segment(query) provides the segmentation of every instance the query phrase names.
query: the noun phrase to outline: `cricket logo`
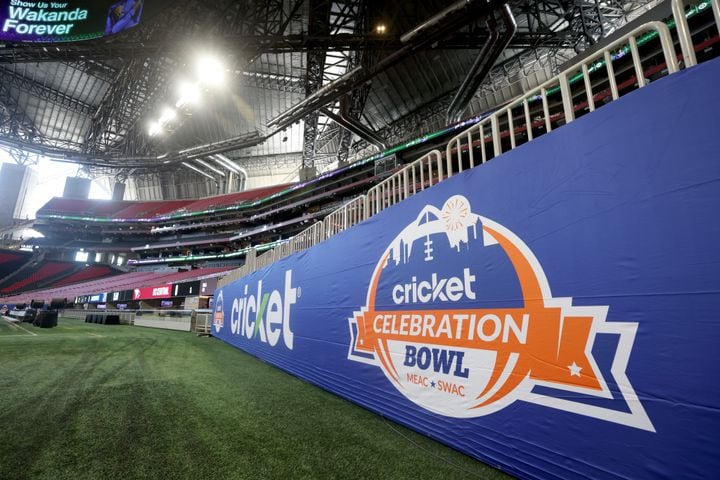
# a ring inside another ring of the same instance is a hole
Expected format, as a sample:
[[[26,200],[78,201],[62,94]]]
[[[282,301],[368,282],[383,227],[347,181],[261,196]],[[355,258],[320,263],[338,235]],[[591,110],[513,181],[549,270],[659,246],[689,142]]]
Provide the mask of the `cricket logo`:
[[[554,298],[542,267],[528,246],[510,230],[495,222],[472,212],[469,201],[464,196],[454,195],[440,209],[430,204],[390,243],[374,269],[364,306],[349,319],[351,338],[348,359],[379,367],[391,383],[408,399],[427,410],[450,417],[469,418],[492,414],[519,400],[650,431],[654,428],[625,373],[637,329],[636,323],[606,321],[609,306],[573,306],[572,298]],[[487,299],[482,296],[491,289],[500,269],[482,257],[488,254],[502,261],[508,281],[518,291],[515,299]],[[594,341],[602,336],[615,342],[611,365],[598,366],[593,354]],[[593,399],[613,400],[600,406]],[[614,389],[609,388],[604,378],[611,378]]]
[[[223,305],[223,295],[221,290],[217,297],[214,312],[213,320],[213,324],[216,333],[219,333],[222,328],[224,324]]]

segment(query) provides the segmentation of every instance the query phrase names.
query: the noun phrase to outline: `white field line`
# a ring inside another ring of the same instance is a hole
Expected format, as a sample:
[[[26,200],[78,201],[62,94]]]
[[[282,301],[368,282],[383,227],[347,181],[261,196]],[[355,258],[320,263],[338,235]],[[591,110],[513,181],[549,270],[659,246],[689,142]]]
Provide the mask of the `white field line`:
[[[20,326],[15,324],[15,323],[10,321],[6,318],[3,316],[2,318],[10,325],[21,330],[22,330],[30,335],[35,336],[37,336],[37,334],[26,329]]]
[[[93,334],[75,334],[69,333],[67,334],[56,334],[40,335],[34,334],[33,336],[37,339],[69,338],[105,338],[105,336]],[[0,336],[0,342],[4,339],[15,339],[15,340],[23,338],[30,339],[29,335],[8,335]]]
[[[5,317],[6,316],[0,316],[4,320],[13,327],[21,330],[32,336],[40,338],[40,337],[45,338],[59,338],[57,337],[66,338],[84,338],[91,337],[100,338],[104,338],[107,336],[101,334],[91,333],[82,334],[68,333],[67,334],[63,333],[48,335],[39,335],[26,329]],[[5,338],[19,338],[16,336],[0,336],[0,339]],[[25,337],[28,335],[22,335]]]
[[[2,315],[3,320],[5,320],[8,324],[9,325],[15,329],[18,329],[18,327],[15,323],[15,322],[10,320],[3,316]]]

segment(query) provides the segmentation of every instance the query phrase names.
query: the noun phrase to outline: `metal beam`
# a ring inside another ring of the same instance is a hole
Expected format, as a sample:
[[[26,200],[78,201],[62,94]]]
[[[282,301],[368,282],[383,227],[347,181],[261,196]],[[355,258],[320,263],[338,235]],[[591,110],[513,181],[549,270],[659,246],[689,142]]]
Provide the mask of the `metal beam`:
[[[384,148],[385,141],[370,128],[361,123],[362,114],[365,107],[372,83],[370,80],[355,88],[348,94],[339,100],[339,111],[340,119],[348,123],[351,128],[346,127],[340,131],[337,152],[338,165],[347,164],[354,133],[360,138],[374,144],[380,148]],[[348,70],[352,70],[357,66],[370,70],[379,60],[382,54],[379,50],[357,50],[349,54]],[[370,29],[370,10],[366,2],[359,2],[357,14],[357,20],[354,26],[354,34],[362,33]]]
[[[460,121],[464,112],[473,96],[488,74],[493,65],[505,49],[517,30],[517,26],[513,14],[507,4],[499,8],[497,15],[502,23],[502,37],[496,19],[492,16],[486,23],[487,27],[491,32],[491,37],[485,47],[481,50],[466,77],[459,88],[448,110],[447,119],[448,124]]]
[[[17,88],[26,92],[34,95],[43,100],[45,100],[77,113],[88,116],[94,113],[97,107],[82,101],[70,95],[34,81],[12,70],[0,66],[0,82]]]
[[[145,134],[144,117],[163,99],[174,63],[183,57],[187,31],[212,31],[218,47],[231,49],[235,72],[243,72],[244,80],[257,86],[291,92],[308,92],[306,79],[291,67],[286,78],[265,78],[263,71],[251,71],[246,58],[256,58],[260,53],[315,52],[329,53],[329,59],[323,62],[323,84],[327,85],[326,67],[344,58],[366,57],[372,52],[387,52],[392,56],[407,46],[399,35],[376,35],[365,30],[310,32],[306,24],[311,0],[270,0],[266,2],[208,1],[178,0],[169,14],[154,25],[147,24],[111,40],[68,44],[6,44],[0,47],[0,63],[45,62],[62,62],[88,74],[114,82],[99,108],[43,86],[31,85],[27,79],[0,77],[0,144],[59,156],[63,159],[114,168],[126,161],[140,168],[155,168],[164,161],[175,162],[195,153],[169,152],[159,155],[160,145],[149,142]],[[624,23],[633,8],[653,4],[655,0],[622,1],[578,0],[510,0],[520,29],[509,45],[509,52],[491,72],[473,100],[475,108],[489,108],[516,91],[518,84],[546,71],[553,72],[575,51],[586,50],[591,43]],[[16,92],[10,85],[21,85],[35,95],[74,111],[96,114],[84,145],[61,138],[49,138],[40,133],[17,103]],[[315,155],[322,154],[324,158],[336,152],[339,160],[366,148],[365,142],[350,146],[351,135],[320,116],[320,122],[314,133]],[[456,22],[448,31],[414,45],[413,49],[478,48],[488,39],[488,32],[474,27],[460,29]],[[351,114],[358,117],[364,105],[363,92],[369,87],[363,75],[377,70],[378,65],[353,61],[350,65],[362,67],[351,76],[354,83],[339,85],[352,93]],[[439,123],[433,115],[412,122],[418,129],[405,131],[405,137],[426,129],[422,126]],[[357,1],[326,2],[337,5],[335,23],[351,19],[342,9]],[[324,104],[331,112],[337,112],[337,98],[324,97]],[[231,138],[221,149],[244,144],[247,139]],[[400,129],[388,129],[389,143],[400,136]],[[493,0],[475,0],[489,8],[501,2]],[[197,151],[205,152],[209,146],[201,145]],[[462,2],[462,8],[468,8],[472,1]]]
[[[324,86],[298,104],[270,121],[267,126],[284,128],[296,121],[306,117],[329,103],[336,101],[343,95],[406,58],[418,50],[430,45],[454,31],[489,14],[498,2],[490,1],[470,1],[461,0],[405,34],[401,37],[404,47],[387,56],[368,69],[355,68],[333,82]]]
[[[380,148],[387,148],[383,139],[379,137],[376,133],[358,121],[349,119],[324,108],[319,111],[350,132],[355,134],[361,138],[375,145]]]
[[[322,87],[326,53],[322,50],[308,51],[307,59],[305,92],[307,96],[313,95]],[[329,24],[331,5],[330,0],[309,0],[310,10],[308,29],[310,35],[327,35],[330,29]],[[306,172],[314,168],[315,144],[318,133],[318,127],[319,113],[315,112],[305,118],[303,138],[303,160],[302,167]]]
[[[34,123],[27,115],[24,110],[13,95],[9,85],[4,82],[0,82],[0,135],[8,137],[14,137],[29,142],[33,142],[41,135]]]
[[[161,74],[154,63],[149,63],[143,60],[131,60],[119,71],[114,82],[107,91],[94,115],[90,130],[86,134],[84,152],[91,154],[115,151],[119,153],[125,153],[121,146],[133,126],[157,91],[161,81]]]
[[[185,167],[190,169],[207,178],[217,183],[217,179],[211,175],[210,175],[206,173],[200,169],[187,162],[182,162],[181,164]]]
[[[178,151],[168,152],[154,156],[115,156],[104,154],[89,154],[51,145],[16,139],[0,134],[0,144],[12,148],[18,148],[33,153],[37,153],[62,162],[76,163],[84,165],[95,165],[113,168],[159,168],[172,164],[255,146],[265,141],[268,137],[259,135],[256,131],[251,133],[217,142],[196,146]]]
[[[148,59],[171,58],[181,60],[187,52],[179,46],[187,41],[187,37],[173,37],[172,40],[140,42],[121,40],[108,44],[51,44],[10,44],[0,48],[0,64],[38,63],[45,62],[64,62],[76,67],[92,58],[98,66],[92,73],[105,80],[111,78],[113,69],[102,62],[125,61],[136,58]],[[222,37],[213,41],[220,50],[231,51],[238,57],[268,53],[276,54],[297,52],[322,51],[394,51],[404,46],[399,35],[366,33],[362,34],[317,35],[299,34],[277,35],[237,35]],[[519,32],[510,44],[510,48],[529,48],[540,43],[551,44],[567,48],[577,37],[547,30],[532,32]],[[444,49],[480,49],[487,40],[487,33],[456,32],[451,36],[425,48]]]

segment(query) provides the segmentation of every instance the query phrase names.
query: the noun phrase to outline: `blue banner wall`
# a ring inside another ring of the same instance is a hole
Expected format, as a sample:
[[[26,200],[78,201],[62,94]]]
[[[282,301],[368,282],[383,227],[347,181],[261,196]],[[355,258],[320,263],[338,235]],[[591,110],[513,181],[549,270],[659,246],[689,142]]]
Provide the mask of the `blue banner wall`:
[[[720,109],[720,60],[664,79],[484,165],[450,179],[309,250],[287,258],[217,291],[213,333],[219,338],[289,372],[521,478],[714,478],[720,470],[720,348]]]

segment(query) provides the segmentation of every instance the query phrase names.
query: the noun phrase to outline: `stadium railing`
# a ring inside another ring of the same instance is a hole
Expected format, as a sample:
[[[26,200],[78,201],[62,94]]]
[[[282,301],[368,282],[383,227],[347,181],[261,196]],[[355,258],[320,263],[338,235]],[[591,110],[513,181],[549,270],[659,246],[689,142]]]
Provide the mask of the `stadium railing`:
[[[652,31],[659,39],[664,68],[669,76],[679,70],[678,58],[669,28],[664,22],[652,21],[637,27],[603,49],[573,65],[543,84],[525,93],[515,100],[454,137],[448,143],[444,153],[434,150],[400,170],[369,190],[367,194],[357,197],[281,245],[252,258],[242,267],[231,272],[218,282],[218,288],[231,283],[286,256],[309,248],[407,198],[465,169],[474,167],[517,147],[519,132],[524,131],[528,142],[534,139],[533,127],[539,125],[548,134],[558,122],[570,123],[576,119],[576,109],[587,108],[590,113],[597,108],[591,75],[604,67],[610,94],[600,96],[609,103],[621,97],[612,61],[630,56],[635,77],[626,83],[631,87],[644,88],[647,82],[637,39]],[[683,0],[672,0],[678,38],[686,68],[696,64],[692,37],[688,27]],[[552,115],[548,97],[551,90],[561,98],[561,112]],[[570,82],[583,86],[586,101],[577,106]],[[712,0],[711,4],[717,28],[720,32],[720,0]],[[532,117],[530,104],[535,98],[541,101],[539,116]],[[514,118],[516,110],[521,110],[524,123],[516,127]],[[627,53],[616,55],[619,50]]]
[[[462,172],[465,164],[472,168],[517,147],[517,135],[524,130],[528,141],[533,140],[533,124],[539,122],[544,125],[544,134],[553,131],[553,124],[563,119],[566,124],[575,120],[575,108],[569,78],[582,78],[589,111],[596,109],[591,81],[591,68],[599,69],[604,64],[611,94],[612,102],[620,97],[611,53],[628,44],[639,89],[647,85],[637,44],[637,39],[641,34],[654,30],[658,34],[662,48],[662,52],[669,74],[678,72],[678,65],[669,28],[662,22],[656,21],[647,23],[635,29],[604,49],[584,59],[543,84],[525,93],[520,97],[450,140],[446,147],[447,176]],[[562,113],[555,115],[551,114],[548,98],[548,91],[558,89],[562,100]],[[540,118],[531,116],[530,107],[531,100],[540,97],[542,104]],[[514,111],[522,107],[524,123],[516,128],[514,122]],[[509,137],[510,143],[503,150],[503,137]],[[476,158],[476,146],[480,149],[480,158]],[[463,161],[463,153],[467,154],[467,162]],[[507,127],[501,130],[501,123]]]
[[[683,57],[686,68],[697,64],[697,60],[694,47],[685,12],[685,8],[683,0],[672,0],[672,8],[673,16],[675,21]],[[710,2],[717,28],[720,34],[720,0],[711,0]]]
[[[211,333],[213,318],[213,314],[212,310],[206,309],[199,309],[195,310],[194,325],[193,331],[198,335],[210,335]]]
[[[200,314],[193,310],[174,310],[152,309],[128,310],[100,309],[64,309],[61,314],[62,317],[83,320],[88,315],[118,315],[120,324],[174,330],[187,331],[198,330],[198,323],[197,319]],[[203,329],[209,329],[211,322],[211,318],[202,317],[200,323]]]
[[[63,309],[61,316],[63,317],[75,319],[84,320],[88,314],[107,315],[119,315],[120,324],[133,325],[135,316],[135,312],[133,311],[122,310],[94,309]]]
[[[174,330],[187,331],[191,331],[192,327],[192,318],[193,312],[190,310],[147,310],[143,309],[134,311],[135,316],[133,322],[133,326],[138,326]]]
[[[368,203],[366,195],[361,195],[346,203],[336,210],[328,215],[323,221],[325,236],[329,237],[341,232],[350,227],[364,220],[370,216],[368,213]]]
[[[417,160],[409,164],[393,175],[369,190],[366,195],[366,219],[391,206],[445,179],[443,168],[442,153],[436,149]]]

